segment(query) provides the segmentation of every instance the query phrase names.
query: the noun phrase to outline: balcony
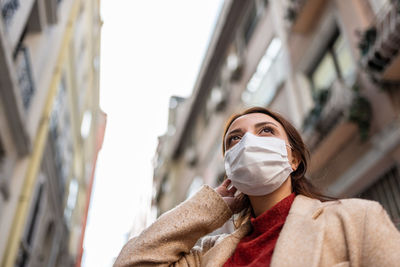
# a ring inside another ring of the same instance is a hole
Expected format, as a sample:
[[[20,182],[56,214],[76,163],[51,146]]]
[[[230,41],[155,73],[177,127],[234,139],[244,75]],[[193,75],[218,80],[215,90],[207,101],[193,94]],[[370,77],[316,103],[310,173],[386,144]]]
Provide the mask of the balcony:
[[[400,45],[400,1],[392,1],[385,5],[377,15],[371,26],[363,32],[359,44],[361,65],[369,72],[373,80],[390,83],[400,81],[400,57],[399,53]]]
[[[286,11],[286,19],[292,23],[291,28],[293,32],[304,34],[308,33],[312,28],[315,23],[316,19],[321,12],[324,6],[327,1],[325,0],[289,0],[289,4]]]
[[[346,138],[353,136],[357,127],[363,140],[368,136],[369,124],[372,115],[371,107],[367,99],[361,96],[358,91],[357,87],[349,88],[340,80],[336,80],[329,89],[322,90],[315,96],[315,107],[310,111],[303,124],[303,137],[310,150],[314,154],[327,145],[332,147],[332,141],[337,148],[338,142],[347,142]]]
[[[319,170],[323,166],[328,163],[332,156],[340,152],[340,149],[352,139],[359,135],[361,140],[365,140],[368,136],[369,128],[372,115],[372,109],[368,100],[360,94],[356,84],[351,89],[338,79],[333,84],[330,88],[322,91],[315,98],[315,107],[310,111],[303,124],[303,136],[304,140],[311,152],[311,163],[309,167],[309,173],[313,173]]]
[[[20,89],[23,105],[26,111],[29,107],[31,102],[32,97],[35,93],[35,89],[31,67],[30,60],[29,50],[25,47],[21,47],[18,51],[15,62],[18,80],[18,84]]]
[[[0,0],[2,17],[3,21],[6,26],[10,25],[10,23],[12,20],[14,16],[14,15],[19,8],[20,6],[20,1],[18,0]]]

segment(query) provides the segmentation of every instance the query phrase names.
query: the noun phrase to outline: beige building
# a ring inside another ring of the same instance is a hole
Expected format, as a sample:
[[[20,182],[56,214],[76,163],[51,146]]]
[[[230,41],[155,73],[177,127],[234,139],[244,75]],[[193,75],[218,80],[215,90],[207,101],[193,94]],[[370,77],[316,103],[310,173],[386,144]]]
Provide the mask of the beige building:
[[[100,148],[105,128],[106,117],[99,107],[99,58],[101,21],[99,12],[100,0],[1,0],[0,4],[2,17],[0,21],[0,198],[0,262],[2,267],[21,266],[79,266],[82,252],[82,241],[97,154]]]
[[[252,106],[263,106],[279,112],[292,122],[300,131],[311,152],[311,163],[307,176],[326,193],[337,197],[362,197],[379,201],[386,208],[396,225],[400,228],[400,177],[399,173],[400,153],[400,87],[399,49],[400,45],[400,23],[399,2],[386,0],[256,0],[250,1],[226,0],[222,9],[191,96],[174,110],[176,119],[169,122],[175,133],[161,137],[155,161],[154,181],[155,195],[153,204],[161,214],[184,200],[204,183],[215,187],[221,182],[224,174],[221,139],[225,123],[231,114]]]

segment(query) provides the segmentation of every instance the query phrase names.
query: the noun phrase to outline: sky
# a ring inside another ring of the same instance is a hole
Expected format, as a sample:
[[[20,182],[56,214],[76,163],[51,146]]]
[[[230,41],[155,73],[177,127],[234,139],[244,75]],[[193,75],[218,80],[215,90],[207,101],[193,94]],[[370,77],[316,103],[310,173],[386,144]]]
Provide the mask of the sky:
[[[108,114],[106,131],[103,147],[99,154],[84,244],[85,252],[82,263],[82,267],[92,267],[111,266],[125,243],[132,228],[143,220],[152,218],[150,211],[153,169],[152,162],[157,144],[157,136],[164,134],[167,128],[169,96],[174,95],[186,97],[190,96],[220,10],[223,0],[204,0],[200,1],[188,0],[101,0],[101,15],[104,22],[102,29],[100,75],[100,107]]]

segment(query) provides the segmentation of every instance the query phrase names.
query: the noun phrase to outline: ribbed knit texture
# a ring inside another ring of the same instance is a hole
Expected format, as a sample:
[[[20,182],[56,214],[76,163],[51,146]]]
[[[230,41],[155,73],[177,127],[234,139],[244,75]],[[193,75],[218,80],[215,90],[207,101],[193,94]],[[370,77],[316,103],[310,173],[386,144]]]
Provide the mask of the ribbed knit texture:
[[[250,233],[239,242],[234,253],[224,265],[224,267],[243,266],[270,266],[273,252],[280,233],[295,197],[294,192],[292,194],[280,201],[271,208],[256,218],[251,218],[252,230]]]

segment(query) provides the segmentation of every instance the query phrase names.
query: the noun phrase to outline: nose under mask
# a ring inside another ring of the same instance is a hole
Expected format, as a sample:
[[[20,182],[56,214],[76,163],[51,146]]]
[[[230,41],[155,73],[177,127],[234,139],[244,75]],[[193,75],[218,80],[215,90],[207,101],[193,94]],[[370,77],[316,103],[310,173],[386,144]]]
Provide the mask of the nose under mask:
[[[286,180],[293,171],[289,163],[285,141],[275,137],[260,137],[247,132],[237,144],[226,152],[224,161],[227,177],[232,181],[232,185],[245,194],[255,196],[259,196],[269,194],[279,188]]]

